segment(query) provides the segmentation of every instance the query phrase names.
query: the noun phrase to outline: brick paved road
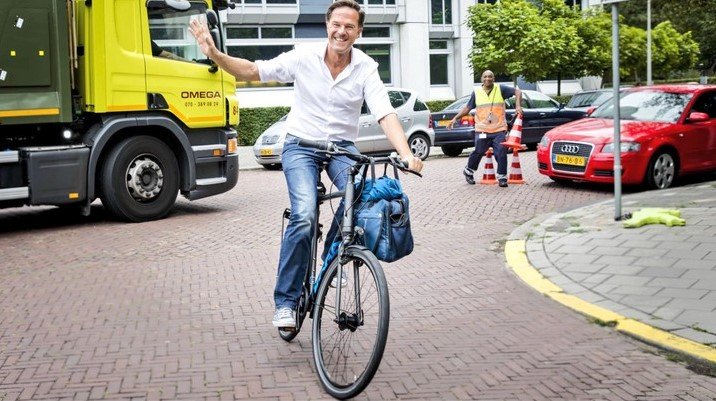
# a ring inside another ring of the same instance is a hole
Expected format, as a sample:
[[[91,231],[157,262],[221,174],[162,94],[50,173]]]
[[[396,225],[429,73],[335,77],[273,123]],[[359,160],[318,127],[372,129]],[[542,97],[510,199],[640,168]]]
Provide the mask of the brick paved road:
[[[0,400],[230,400],[234,399],[275,400],[325,399],[312,366],[309,330],[304,330],[292,344],[282,343],[271,326],[273,284],[278,252],[281,213],[287,201],[281,172],[242,171],[237,188],[228,194],[192,203],[180,201],[170,219],[145,224],[123,224],[107,221],[99,204],[87,220],[67,217],[57,208],[15,209],[0,212]],[[405,179],[411,200],[416,250],[408,259],[385,266],[390,285],[392,314],[389,339],[382,365],[371,385],[358,399],[600,400],[713,400],[716,396],[716,379],[699,375],[658,354],[656,350],[605,328],[588,323],[584,318],[527,288],[505,268],[501,244],[512,229],[538,214],[569,209],[610,197],[603,189],[562,187],[536,174],[534,151],[520,157],[528,185],[507,187],[466,186],[460,173],[465,157],[428,160],[425,179]]]

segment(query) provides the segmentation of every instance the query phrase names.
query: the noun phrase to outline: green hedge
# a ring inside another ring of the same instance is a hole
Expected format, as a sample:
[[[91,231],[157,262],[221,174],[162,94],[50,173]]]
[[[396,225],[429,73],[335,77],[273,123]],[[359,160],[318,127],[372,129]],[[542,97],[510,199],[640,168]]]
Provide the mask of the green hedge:
[[[454,102],[454,100],[436,100],[434,101],[427,101],[426,103],[431,112],[440,111],[444,109],[445,107]]]
[[[278,120],[291,109],[288,107],[263,107],[261,108],[240,108],[239,116],[241,121],[237,127],[239,138],[239,146],[249,146],[253,145],[256,139],[261,133]]]

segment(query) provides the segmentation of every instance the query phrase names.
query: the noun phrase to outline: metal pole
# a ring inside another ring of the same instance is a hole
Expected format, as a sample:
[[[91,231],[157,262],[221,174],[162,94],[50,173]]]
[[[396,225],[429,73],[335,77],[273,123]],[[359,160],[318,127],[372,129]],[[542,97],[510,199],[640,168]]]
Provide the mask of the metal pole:
[[[652,48],[651,44],[652,40],[651,33],[651,0],[647,0],[647,78],[647,85],[653,85],[652,74]]]
[[[615,214],[615,220],[620,220],[622,216],[621,207],[621,176],[622,168],[621,164],[620,139],[620,109],[619,88],[620,84],[619,67],[619,32],[618,9],[617,3],[612,3],[612,55],[613,61],[612,65],[613,69],[613,112],[614,136],[613,140],[614,146],[614,164],[613,168],[614,180]]]

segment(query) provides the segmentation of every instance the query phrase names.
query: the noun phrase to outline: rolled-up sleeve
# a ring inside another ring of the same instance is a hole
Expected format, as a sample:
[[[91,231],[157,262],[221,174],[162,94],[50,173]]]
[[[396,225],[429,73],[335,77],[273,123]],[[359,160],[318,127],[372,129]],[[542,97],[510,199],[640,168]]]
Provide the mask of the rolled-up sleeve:
[[[380,121],[384,117],[389,114],[397,112],[395,110],[391,105],[386,88],[379,76],[377,67],[378,63],[373,63],[368,74],[365,82],[364,97],[372,115],[375,117],[376,121]]]
[[[294,82],[300,61],[299,51],[296,49],[290,50],[292,51],[285,52],[270,60],[260,60],[254,61],[258,69],[260,81],[264,82],[271,81],[278,81],[284,83]]]

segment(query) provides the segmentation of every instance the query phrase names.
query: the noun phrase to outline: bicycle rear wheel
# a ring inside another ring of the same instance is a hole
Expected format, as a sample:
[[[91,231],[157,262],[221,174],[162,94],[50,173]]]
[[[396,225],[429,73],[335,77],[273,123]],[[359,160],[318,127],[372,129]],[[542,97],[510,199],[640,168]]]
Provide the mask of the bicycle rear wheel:
[[[384,352],[389,328],[389,297],[386,279],[381,265],[373,254],[363,249],[354,248],[346,250],[348,263],[342,266],[347,278],[347,284],[340,289],[340,311],[336,320],[336,311],[338,288],[331,288],[331,282],[338,273],[340,256],[330,265],[321,281],[314,306],[312,330],[312,343],[314,360],[320,381],[325,390],[335,398],[344,399],[356,396],[369,384],[377,370]]]

